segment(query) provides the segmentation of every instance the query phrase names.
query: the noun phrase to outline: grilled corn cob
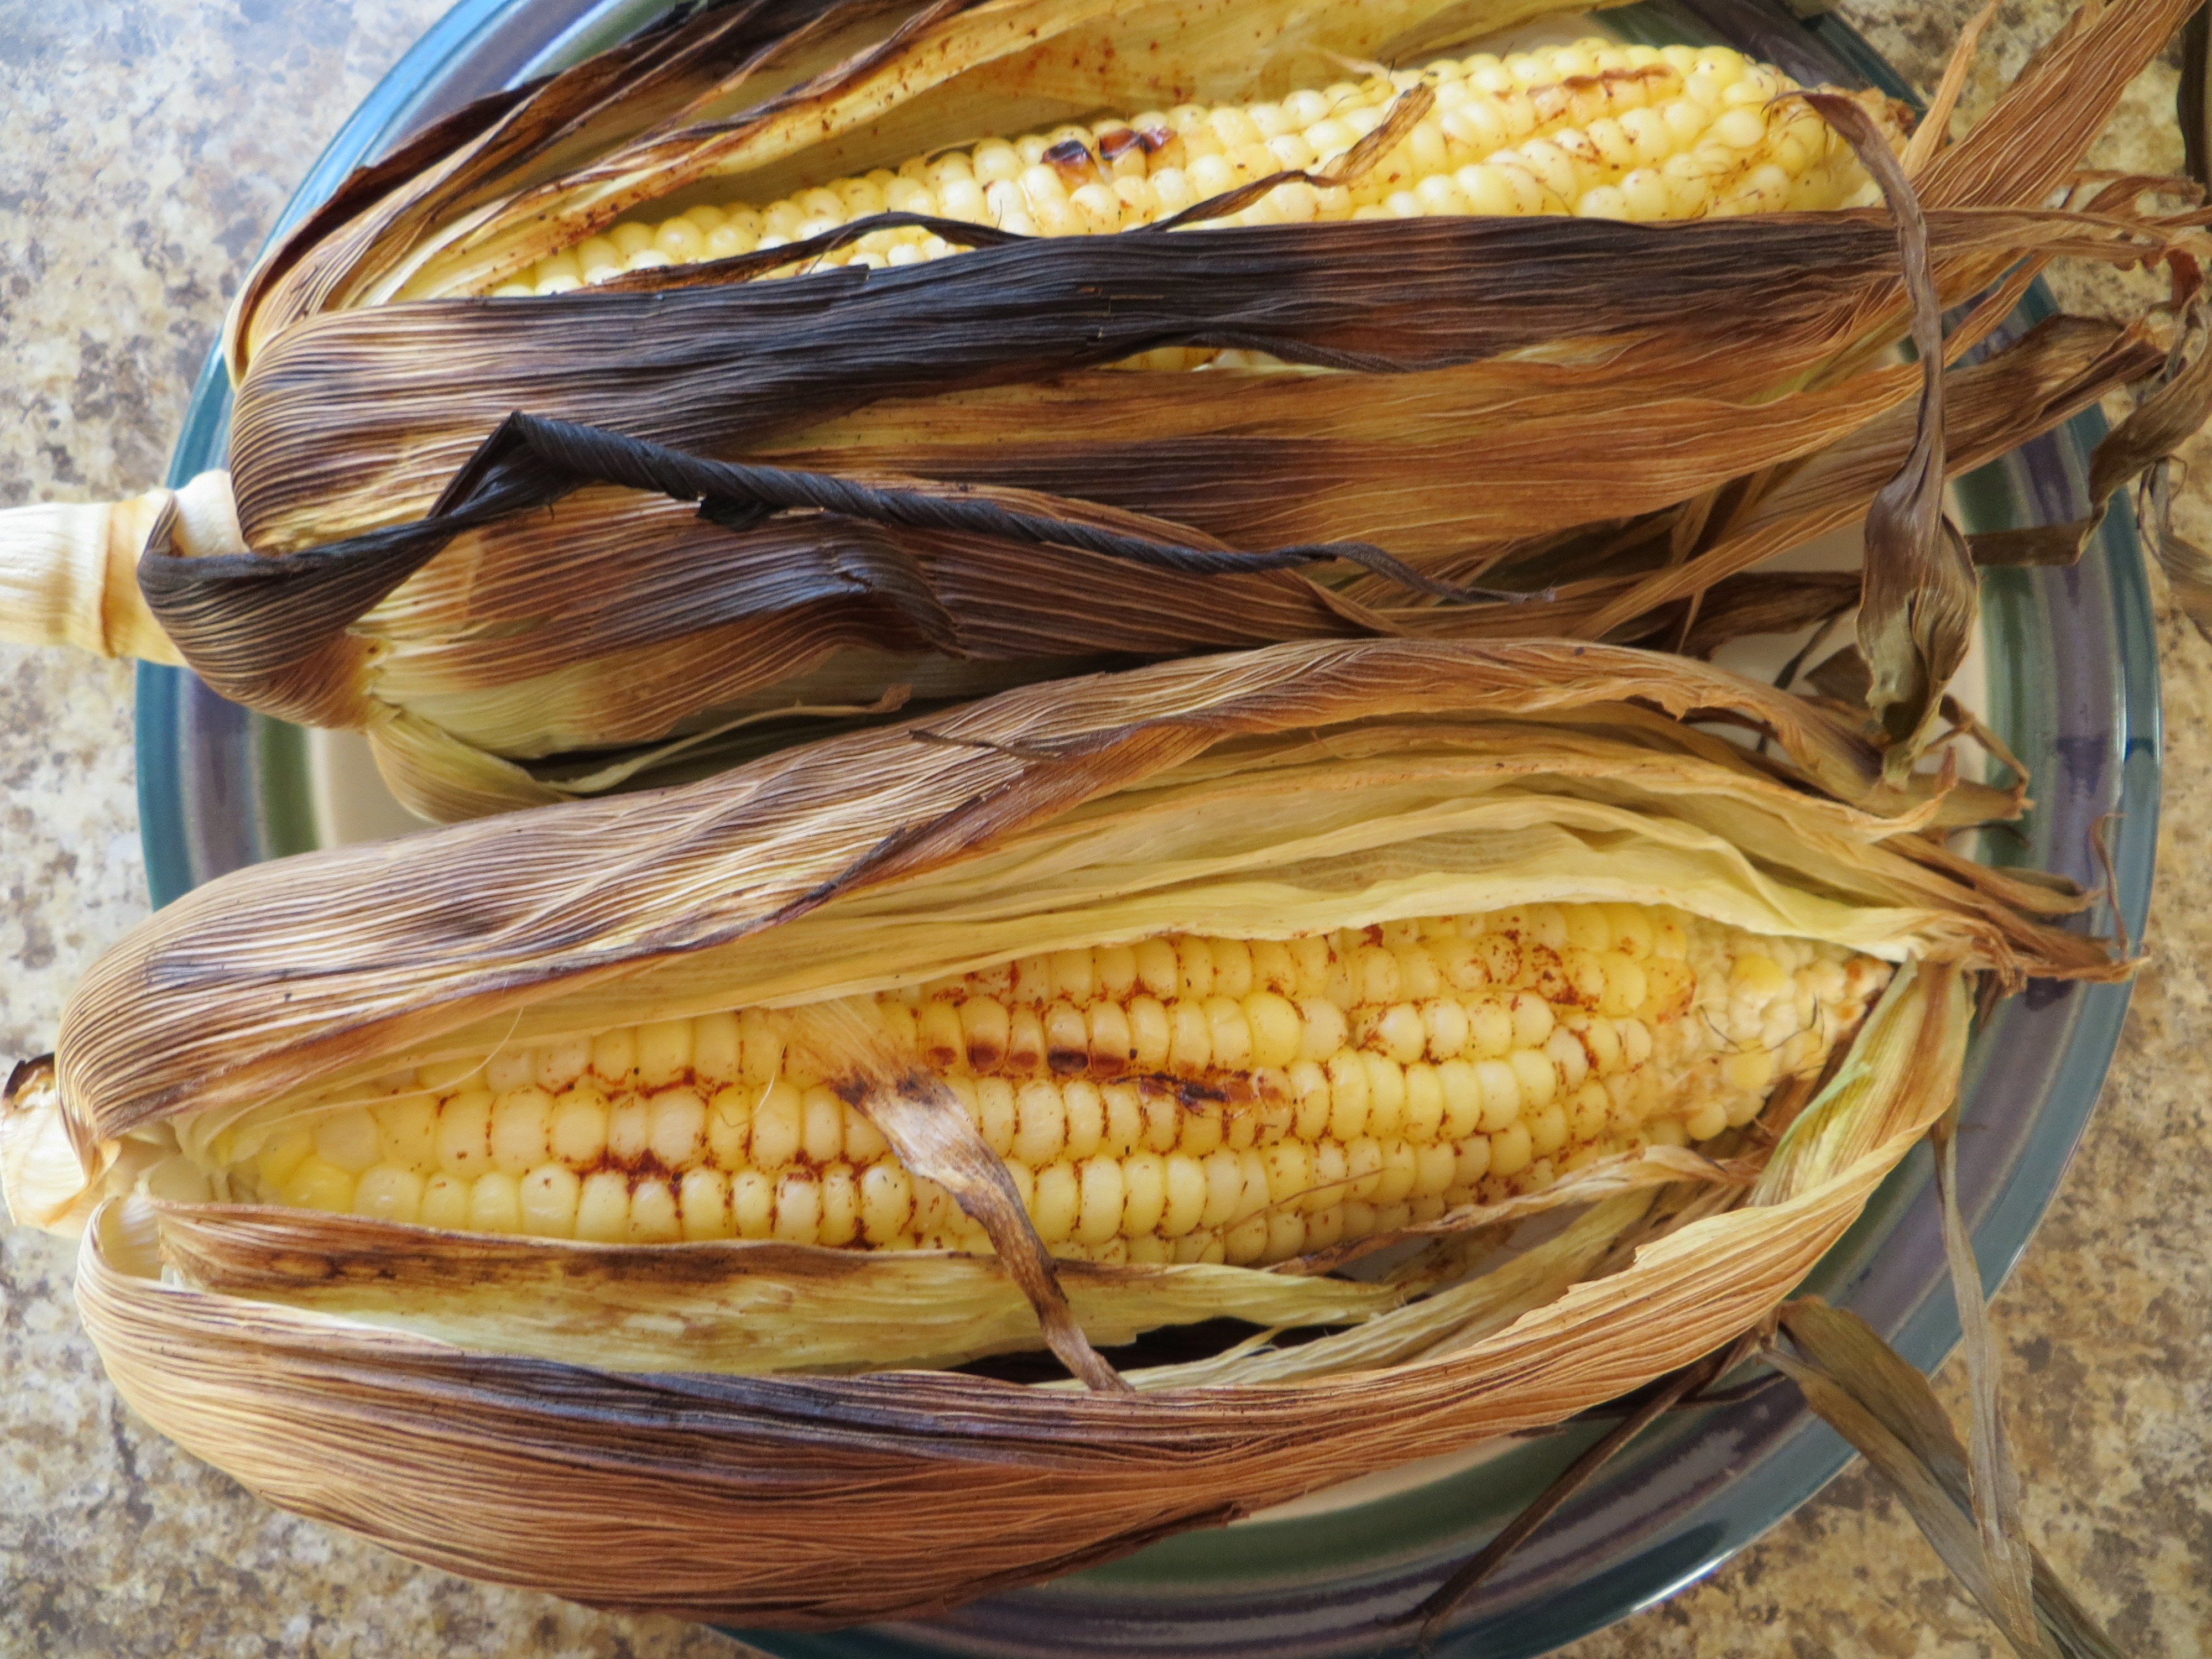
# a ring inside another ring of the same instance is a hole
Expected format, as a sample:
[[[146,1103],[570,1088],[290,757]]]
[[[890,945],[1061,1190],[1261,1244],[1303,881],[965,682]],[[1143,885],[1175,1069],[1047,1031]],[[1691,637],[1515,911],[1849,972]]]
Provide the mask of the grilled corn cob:
[[[1281,170],[1331,175],[1407,88],[1427,85],[1435,106],[1373,166],[1342,185],[1289,180],[1221,223],[1260,224],[1453,215],[1565,214],[1650,221],[1838,206],[1871,195],[1872,185],[1846,143],[1804,103],[1774,101],[1796,86],[1784,74],[1726,48],[1622,46],[1595,39],[1544,51],[1438,60],[1421,70],[1293,92],[1279,100],[1242,106],[1187,105],[981,143],[830,181],[767,204],[704,203],[659,221],[635,217],[548,258],[494,294],[514,297],[562,292],[631,272],[748,254],[804,240],[888,211],[963,220],[1027,235],[1092,234],[1146,226]],[[959,251],[942,236],[917,227],[872,231],[819,257],[818,264],[882,268],[916,264]]]
[[[2051,925],[2075,896],[1952,857],[1929,836],[1951,806],[1883,783],[1878,757],[1839,714],[1697,663],[1593,645],[1386,642],[1292,647],[1031,688],[902,728],[859,732],[684,789],[518,816],[244,871],[165,908],[94,968],[65,1016],[57,1058],[20,1066],[0,1103],[0,1178],[19,1219],[84,1233],[77,1302],[121,1392],[166,1432],[276,1499],[360,1528],[419,1559],[599,1601],[674,1583],[660,1606],[754,1622],[830,1622],[919,1612],[1376,1468],[1567,1415],[1719,1347],[1767,1316],[1957,1091],[1976,972],[2111,976],[2103,946]],[[1304,1339],[1115,1370],[1098,1348],[1225,1317]],[[937,1370],[1043,1341],[1073,1373],[1054,1392]],[[1503,1259],[1466,1234],[1571,1204],[1584,1213]],[[1669,718],[1726,709],[1772,739],[1760,756]],[[1371,1280],[1321,1271],[1395,1236],[1407,1255]],[[871,1574],[823,1570],[866,1536]]]
[[[902,15],[850,0],[795,26],[785,8],[709,8],[431,133],[312,216],[246,283],[225,342],[236,386],[230,474],[206,479],[212,514],[161,491],[108,513],[0,518],[1,631],[179,656],[218,693],[295,722],[362,729],[400,798],[437,819],[672,780],[913,699],[951,701],[1098,663],[1360,635],[1657,636],[1675,607],[1775,551],[1856,520],[1895,465],[1929,451],[1905,419],[1917,371],[1877,360],[1899,331],[1896,236],[1878,215],[1758,213],[1864,200],[1857,162],[1779,75],[1724,51],[1578,46],[1330,82],[1344,67],[1524,21],[1525,0],[1207,1],[1015,0]],[[2050,246],[2152,258],[2179,232],[1949,210],[2034,205],[2064,179],[2149,35],[2134,19],[2182,0],[2131,0],[2033,65],[1955,155],[1917,143],[1942,295],[1961,300]],[[2116,327],[2045,331],[1949,379],[1943,459],[1955,470],[1997,454],[2159,361],[2156,343]],[[741,458],[808,475],[772,503],[659,497],[685,463]],[[961,240],[946,216],[1037,232],[923,270],[763,284],[819,264],[911,264]],[[1242,228],[1144,237],[1070,234],[1152,224],[1207,191],[1285,173],[1235,199]],[[596,431],[560,457],[493,453],[516,411]],[[1699,613],[1792,627],[1824,613],[1830,591],[1784,584],[1782,599]],[[958,530],[866,497],[905,488],[967,499]],[[1878,606],[1867,627],[1876,697],[1910,680]],[[1191,376],[1082,373],[1105,367],[1274,368],[1287,362],[1337,371]],[[1971,608],[1950,592],[1936,605],[1950,651]],[[1741,477],[1759,481],[1735,512],[1708,510]],[[1896,568],[1869,590],[1901,592],[1925,575]],[[1492,584],[1543,605],[1474,600]]]
[[[1704,1140],[1755,1116],[1778,1079],[1814,1073],[1887,978],[1887,965],[1824,942],[1765,939],[1661,908],[1578,904],[1427,919],[1288,941],[1182,936],[1030,957],[876,999],[896,1043],[948,1079],[987,1145],[1006,1163],[1039,1235],[1057,1255],[1112,1261],[1268,1263],[1548,1186],[1559,1172],[1610,1154]],[[224,1195],[451,1229],[641,1243],[732,1237],[884,1249],[984,1248],[984,1235],[941,1188],[906,1171],[872,1123],[830,1089],[774,1011],[747,1010],[611,1030],[391,1077],[386,1096],[289,1115],[281,1127],[233,1133],[267,1144],[215,1174]]]

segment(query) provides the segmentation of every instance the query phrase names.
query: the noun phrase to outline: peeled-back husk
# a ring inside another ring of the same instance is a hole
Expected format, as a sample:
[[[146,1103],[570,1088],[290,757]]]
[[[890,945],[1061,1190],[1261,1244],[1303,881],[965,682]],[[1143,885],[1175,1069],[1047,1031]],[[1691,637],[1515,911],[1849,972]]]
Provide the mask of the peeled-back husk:
[[[2119,974],[2101,945],[2056,927],[2079,897],[1948,853],[1936,835],[1960,805],[1924,779],[1892,786],[1862,730],[1814,704],[1683,659],[1565,642],[1478,646],[1376,641],[1297,646],[1021,690],[970,708],[781,754],[700,785],[313,854],[227,878],[163,910],[96,965],[68,1010],[55,1065],[20,1072],[0,1121],[0,1159],[17,1212],[84,1226],[79,1304],[119,1389],[161,1429],[274,1500],[442,1566],[603,1604],[801,1627],[921,1613],[1092,1562],[1368,1470],[1569,1415],[1719,1346],[1765,1315],[1855,1217],[1869,1193],[1954,1096],[1977,975]],[[1666,902],[1740,924],[1838,939],[1904,964],[1849,1055],[1766,1155],[1721,1165],[1679,1152],[1590,1166],[1537,1199],[1594,1202],[1565,1231],[1493,1272],[1449,1253],[1479,1215],[1448,1216],[1413,1267],[1367,1285],[1285,1269],[1066,1267],[1061,1285],[1097,1339],[1213,1311],[1350,1328],[1309,1344],[1133,1373],[1131,1391],[1080,1392],[928,1370],[820,1374],[948,1355],[943,1333],[966,1318],[989,1327],[962,1352],[1012,1345],[1018,1295],[989,1260],[748,1245],[597,1246],[482,1239],[306,1212],[166,1201],[131,1190],[149,1158],[403,1064],[590,1026],[756,1000],[801,1010],[900,978],[1062,944],[1194,926],[1249,931],[1420,914],[1486,894],[1495,903],[1577,896]],[[1723,714],[1770,735],[1764,756],[1684,722]],[[104,1176],[52,1191],[64,1143]],[[825,1298],[818,1346],[805,1328],[813,1292]]]

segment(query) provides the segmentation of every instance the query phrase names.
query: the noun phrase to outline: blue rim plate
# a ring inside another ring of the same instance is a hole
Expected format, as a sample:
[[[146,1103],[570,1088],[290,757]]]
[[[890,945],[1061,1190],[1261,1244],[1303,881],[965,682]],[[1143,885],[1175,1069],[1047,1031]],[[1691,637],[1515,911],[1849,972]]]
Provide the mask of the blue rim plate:
[[[1367,1504],[1171,1538],[1109,1566],[972,1604],[939,1619],[818,1635],[733,1632],[784,1659],[940,1659],[940,1656],[1335,1656],[1401,1647],[1384,1626],[1431,1589],[1588,1441],[1582,1432],[1516,1444],[1488,1462]],[[1848,1449],[1784,1389],[1735,1406],[1680,1414],[1641,1440],[1571,1503],[1464,1607],[1437,1655],[1503,1659],[1540,1654],[1651,1604],[1706,1572],[1808,1499],[1848,1462]],[[2034,772],[2037,805],[2002,858],[2100,885],[2093,827],[2112,813],[2118,920],[2140,938],[2148,908],[2160,791],[2157,655],[2148,595],[2131,530],[2115,514],[2075,568],[1993,573],[1984,583],[1990,721]],[[1960,1189],[1987,1291],[2002,1282],[2048,1205],[2090,1114],[2121,1031],[2128,988],[2039,984],[1998,1008],[1970,1051]],[[303,732],[221,702],[188,673],[140,667],[137,740],[141,812],[149,884],[158,904],[228,869],[318,844]],[[279,233],[401,135],[468,100],[597,51],[665,9],[666,0],[464,0],[412,49],[345,125],[287,207]],[[1932,1370],[1958,1340],[1925,1151],[1908,1158],[1806,1285],[1863,1315],[1916,1364]],[[1804,78],[1905,88],[1856,36],[1832,15],[1801,24],[1775,0],[1648,0],[1602,17],[1626,38],[1734,43]],[[1963,481],[1958,498],[1974,528],[2057,521],[2086,511],[2087,457],[2105,428],[2094,412]],[[220,359],[210,358],[171,462],[173,483],[222,461],[230,398]],[[2023,328],[2051,307],[2039,293],[2014,322]]]

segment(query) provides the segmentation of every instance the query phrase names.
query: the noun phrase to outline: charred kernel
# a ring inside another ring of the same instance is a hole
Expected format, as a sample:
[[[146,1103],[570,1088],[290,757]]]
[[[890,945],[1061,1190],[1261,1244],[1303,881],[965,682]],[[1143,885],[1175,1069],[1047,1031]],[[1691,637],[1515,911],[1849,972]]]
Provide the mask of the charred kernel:
[[[1047,1008],[1043,1022],[1042,1042],[1047,1066],[1055,1074],[1064,1076],[1088,1071],[1092,1062],[1092,1038],[1084,1012],[1067,1001],[1057,1001]]]
[[[1024,1074],[1043,1070],[1048,1043],[1038,1010],[1029,1006],[1018,1004],[1008,1010],[1008,1034],[1003,1068],[1012,1073]]]
[[[969,1067],[979,1073],[996,1070],[1006,1060],[1010,1042],[1010,1020],[1007,1008],[993,997],[975,997],[962,1004],[958,1011],[965,1055]]]

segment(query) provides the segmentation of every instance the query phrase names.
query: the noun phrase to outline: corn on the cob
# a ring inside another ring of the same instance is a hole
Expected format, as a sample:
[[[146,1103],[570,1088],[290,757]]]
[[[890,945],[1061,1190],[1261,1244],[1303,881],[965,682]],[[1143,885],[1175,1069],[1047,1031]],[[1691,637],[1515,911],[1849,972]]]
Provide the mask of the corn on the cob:
[[[1452,215],[1565,213],[1637,221],[1840,206],[1872,187],[1847,144],[1803,102],[1773,102],[1796,85],[1783,73],[1726,48],[1622,46],[1595,38],[1547,51],[1435,61],[1424,70],[1295,91],[1279,100],[1238,107],[1188,105],[979,143],[829,182],[765,204],[705,203],[657,222],[633,218],[551,256],[494,293],[506,297],[562,292],[638,270],[738,256],[798,242],[887,211],[951,218],[1031,235],[1092,234],[1146,226],[1280,170],[1328,174],[1384,118],[1401,90],[1425,82],[1436,106],[1371,168],[1342,185],[1288,181],[1222,223],[1258,224]],[[880,268],[913,264],[959,251],[926,228],[872,231],[821,257],[819,264]]]
[[[441,1564],[605,1601],[674,1583],[664,1606],[757,1624],[908,1614],[1378,1468],[1563,1417],[1723,1346],[1767,1317],[1956,1092],[1978,969],[2093,977],[2118,971],[2095,941],[2049,925],[2075,897],[1933,851],[1939,812],[1882,782],[1877,758],[1843,715],[1699,664],[1591,645],[1457,647],[1399,641],[1276,649],[1038,688],[628,802],[588,804],[259,867],[169,906],[93,969],[49,1061],[21,1066],[0,1101],[0,1179],[18,1218],[85,1232],[78,1303],[118,1387],[159,1427],[261,1491]],[[1225,1317],[1311,1339],[1116,1371],[1098,1348]],[[1091,1393],[1021,1388],[941,1369],[1043,1340]],[[1457,1234],[1571,1204],[1586,1212],[1504,1263]],[[1371,1283],[1318,1271],[1405,1228],[1409,1255]],[[1759,757],[1682,722],[1733,709],[1776,745]],[[1823,1064],[1885,977],[1829,1087],[1779,1085]],[[878,1572],[836,1573],[860,1536]]]
[[[1662,908],[1576,903],[1423,921],[1286,940],[1181,936],[1030,957],[877,999],[896,1043],[948,1079],[989,1147],[1006,1162],[1040,1236],[1056,1255],[1105,1261],[1267,1263],[1434,1218],[1449,1206],[1542,1189],[1560,1172],[1608,1154],[1705,1140],[1755,1116],[1776,1081],[1815,1071],[1887,978],[1887,966],[1831,944],[1759,937]],[[638,1243],[733,1237],[881,1248],[986,1248],[982,1231],[939,1188],[902,1169],[872,1125],[823,1082],[773,1011],[744,1010],[615,1030],[395,1075],[385,1097],[292,1115],[252,1157],[217,1173],[226,1195],[450,1229]]]

